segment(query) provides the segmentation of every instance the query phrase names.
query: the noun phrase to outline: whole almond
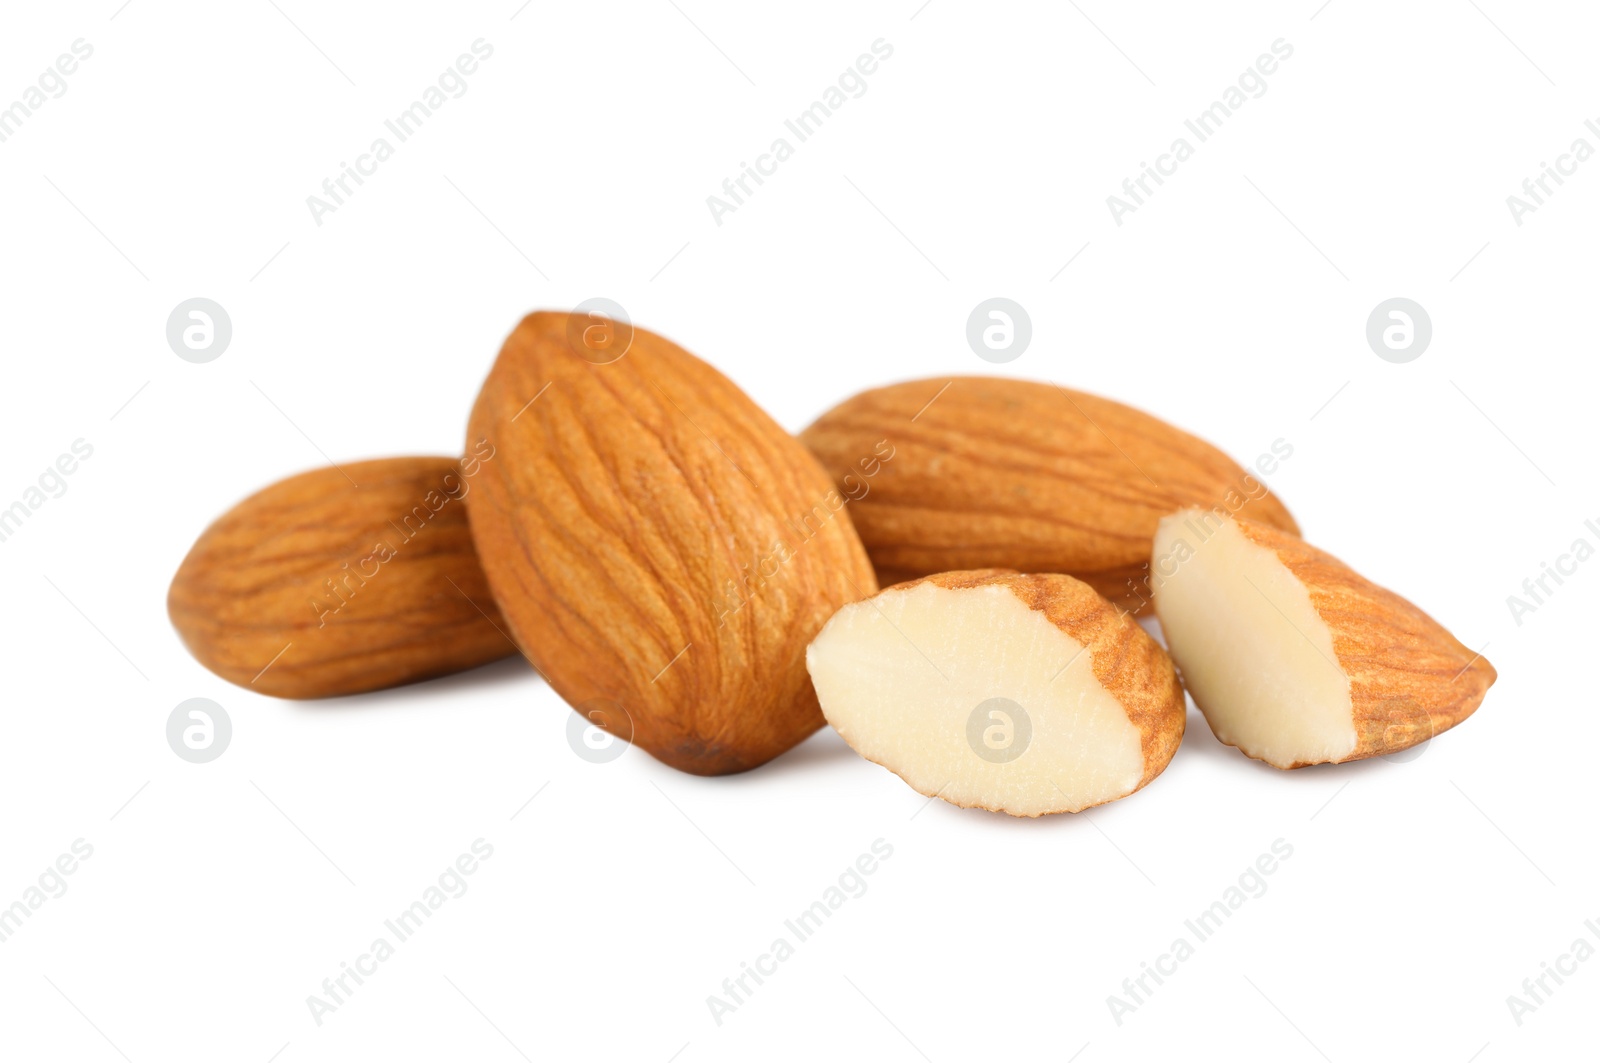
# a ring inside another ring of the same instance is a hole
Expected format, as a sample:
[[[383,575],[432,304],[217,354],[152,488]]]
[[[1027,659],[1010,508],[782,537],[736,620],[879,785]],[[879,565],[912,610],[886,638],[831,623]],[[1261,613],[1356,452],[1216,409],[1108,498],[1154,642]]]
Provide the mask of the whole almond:
[[[464,501],[494,453],[482,444],[468,458],[412,457],[376,460],[302,473],[270,486],[238,504],[204,532],[179,567],[168,593],[169,616],[191,653],[212,672],[240,686],[283,698],[318,698],[376,690],[467,669],[517,652],[505,634],[473,547]]]
[[[824,724],[804,662],[805,646],[839,606],[876,591],[872,568],[828,477],[808,452],[722,374],[672,343],[644,330],[549,312],[529,315],[509,337],[477,401],[470,423],[470,437],[490,439],[500,454],[476,483],[467,508],[485,570],[514,638],[553,687],[584,716],[681,770],[709,776],[754,768],[797,744]],[[612,328],[632,338],[591,338]]]
[[[1160,517],[1183,505],[1221,507],[1298,534],[1294,520],[1258,479],[1211,445],[1159,419],[1116,402],[1049,384],[999,378],[963,377],[908,382],[863,392],[826,412],[800,436],[851,499],[850,514],[884,584],[944,571],[992,567],[1071,574],[1118,604],[1137,610],[1149,593],[1145,582],[1153,534]]]

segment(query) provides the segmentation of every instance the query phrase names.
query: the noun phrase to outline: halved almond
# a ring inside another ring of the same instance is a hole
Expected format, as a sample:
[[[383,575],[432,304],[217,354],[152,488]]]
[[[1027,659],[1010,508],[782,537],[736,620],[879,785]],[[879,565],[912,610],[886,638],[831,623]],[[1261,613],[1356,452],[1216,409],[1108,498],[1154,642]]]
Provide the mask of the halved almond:
[[[1186,509],[1162,519],[1155,537],[1152,565],[1155,607],[1169,648],[1187,688],[1219,740],[1278,768],[1342,762],[1399,752],[1458,724],[1476,709],[1496,677],[1494,668],[1411,602],[1367,580],[1330,555],[1270,526],[1201,509]]]
[[[1183,693],[1170,658],[1146,632],[1084,583],[1066,575],[1022,575],[1002,569],[938,574],[892,588],[838,610],[808,648],[807,663],[825,716],[857,753],[892,770],[919,792],[956,804],[1025,816],[1078,811],[1136,792],[1164,769],[1181,741],[1185,715]]]

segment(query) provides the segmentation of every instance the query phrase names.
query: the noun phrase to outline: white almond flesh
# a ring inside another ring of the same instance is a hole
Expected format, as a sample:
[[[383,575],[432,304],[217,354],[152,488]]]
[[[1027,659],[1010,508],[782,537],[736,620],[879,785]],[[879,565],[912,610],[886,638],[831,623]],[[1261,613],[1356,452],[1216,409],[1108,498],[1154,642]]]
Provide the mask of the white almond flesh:
[[[840,608],[808,648],[807,662],[825,717],[857,752],[899,774],[914,789],[964,807],[979,807],[1020,816],[1076,811],[1133,793],[1163,769],[1182,738],[1183,696],[1169,657],[1135,622],[1073,577],[989,571],[937,574]]]
[[[1168,517],[1159,525],[1153,557],[1173,556],[1180,540],[1196,548],[1155,590],[1155,603],[1169,650],[1181,670],[1185,684],[1219,740],[1278,767],[1343,760],[1357,747],[1349,680],[1336,662],[1331,633],[1312,605],[1309,593],[1271,550],[1248,541],[1233,522],[1212,520],[1208,538],[1200,542],[1208,514],[1193,513],[1184,520]]]
[[[1273,528],[1212,511],[1189,508],[1162,519],[1155,537],[1152,559],[1154,603],[1168,648],[1188,690],[1219,740],[1281,769],[1395,753],[1447,729],[1474,711],[1495,676],[1493,668],[1410,602],[1364,579],[1333,557]]]

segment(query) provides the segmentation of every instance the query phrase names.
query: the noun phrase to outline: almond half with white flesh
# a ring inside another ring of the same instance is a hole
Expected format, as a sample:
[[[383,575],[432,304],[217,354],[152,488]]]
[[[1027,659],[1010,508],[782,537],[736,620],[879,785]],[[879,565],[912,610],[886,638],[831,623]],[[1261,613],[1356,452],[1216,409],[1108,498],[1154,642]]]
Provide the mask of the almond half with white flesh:
[[[1080,810],[1129,795],[1163,771],[1181,741],[1185,719],[1184,695],[1171,660],[1154,639],[1085,583],[1066,575],[1023,575],[1005,570],[938,573],[840,608],[807,649],[807,662],[825,717],[860,755],[895,772],[919,792],[951,803],[1028,817]]]
[[[1477,708],[1496,676],[1494,668],[1411,602],[1365,579],[1336,558],[1272,527],[1212,511],[1190,508],[1163,518],[1154,540],[1154,603],[1168,646],[1188,690],[1219,740],[1280,769],[1350,761],[1405,750],[1461,722]]]

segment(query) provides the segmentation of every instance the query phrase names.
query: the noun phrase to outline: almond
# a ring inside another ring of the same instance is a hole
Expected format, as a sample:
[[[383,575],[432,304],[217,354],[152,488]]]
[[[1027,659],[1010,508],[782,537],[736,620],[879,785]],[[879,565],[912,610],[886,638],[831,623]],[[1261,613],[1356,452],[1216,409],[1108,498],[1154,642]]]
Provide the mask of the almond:
[[[1163,771],[1181,742],[1185,721],[1184,694],[1167,653],[1131,618],[1079,580],[1063,575],[1028,575],[993,570],[939,574],[885,590],[873,598],[846,606],[828,623],[808,649],[807,662],[828,720],[859,754],[895,772],[919,792],[957,805],[1027,816],[1080,810],[1134,793]]]
[[[863,392],[825,413],[800,436],[852,499],[850,515],[884,583],[940,571],[994,567],[1072,574],[1120,605],[1140,606],[1152,538],[1159,518],[1182,505],[1224,506],[1296,534],[1298,527],[1279,501],[1255,478],[1214,447],[1150,415],[1115,402],[1050,384],[997,378],[967,377],[909,382]],[[891,448],[892,460],[863,465],[879,444]]]
[[[1188,689],[1219,740],[1278,768],[1350,761],[1405,750],[1461,722],[1476,709],[1497,676],[1493,667],[1411,602],[1367,580],[1330,555],[1270,526],[1192,508],[1163,518],[1154,542],[1154,603],[1168,645]]]
[[[168,596],[169,615],[184,642],[200,663],[226,680],[265,694],[287,698],[317,698],[375,690],[471,668],[516,652],[505,633],[474,550],[463,499],[484,464],[484,450],[463,461],[441,457],[390,458],[312,471],[276,483],[235,506],[202,534],[174,576]]]
[[[830,480],[810,454],[722,374],[669,341],[644,330],[547,312],[528,316],[507,340],[472,411],[471,436],[492,440],[501,457],[486,468],[467,506],[481,558],[512,635],[556,691],[588,718],[681,770],[711,776],[754,768],[794,746],[824,723],[804,663],[804,647],[839,606],[877,590],[872,568]],[[620,329],[591,347],[589,332]]]

